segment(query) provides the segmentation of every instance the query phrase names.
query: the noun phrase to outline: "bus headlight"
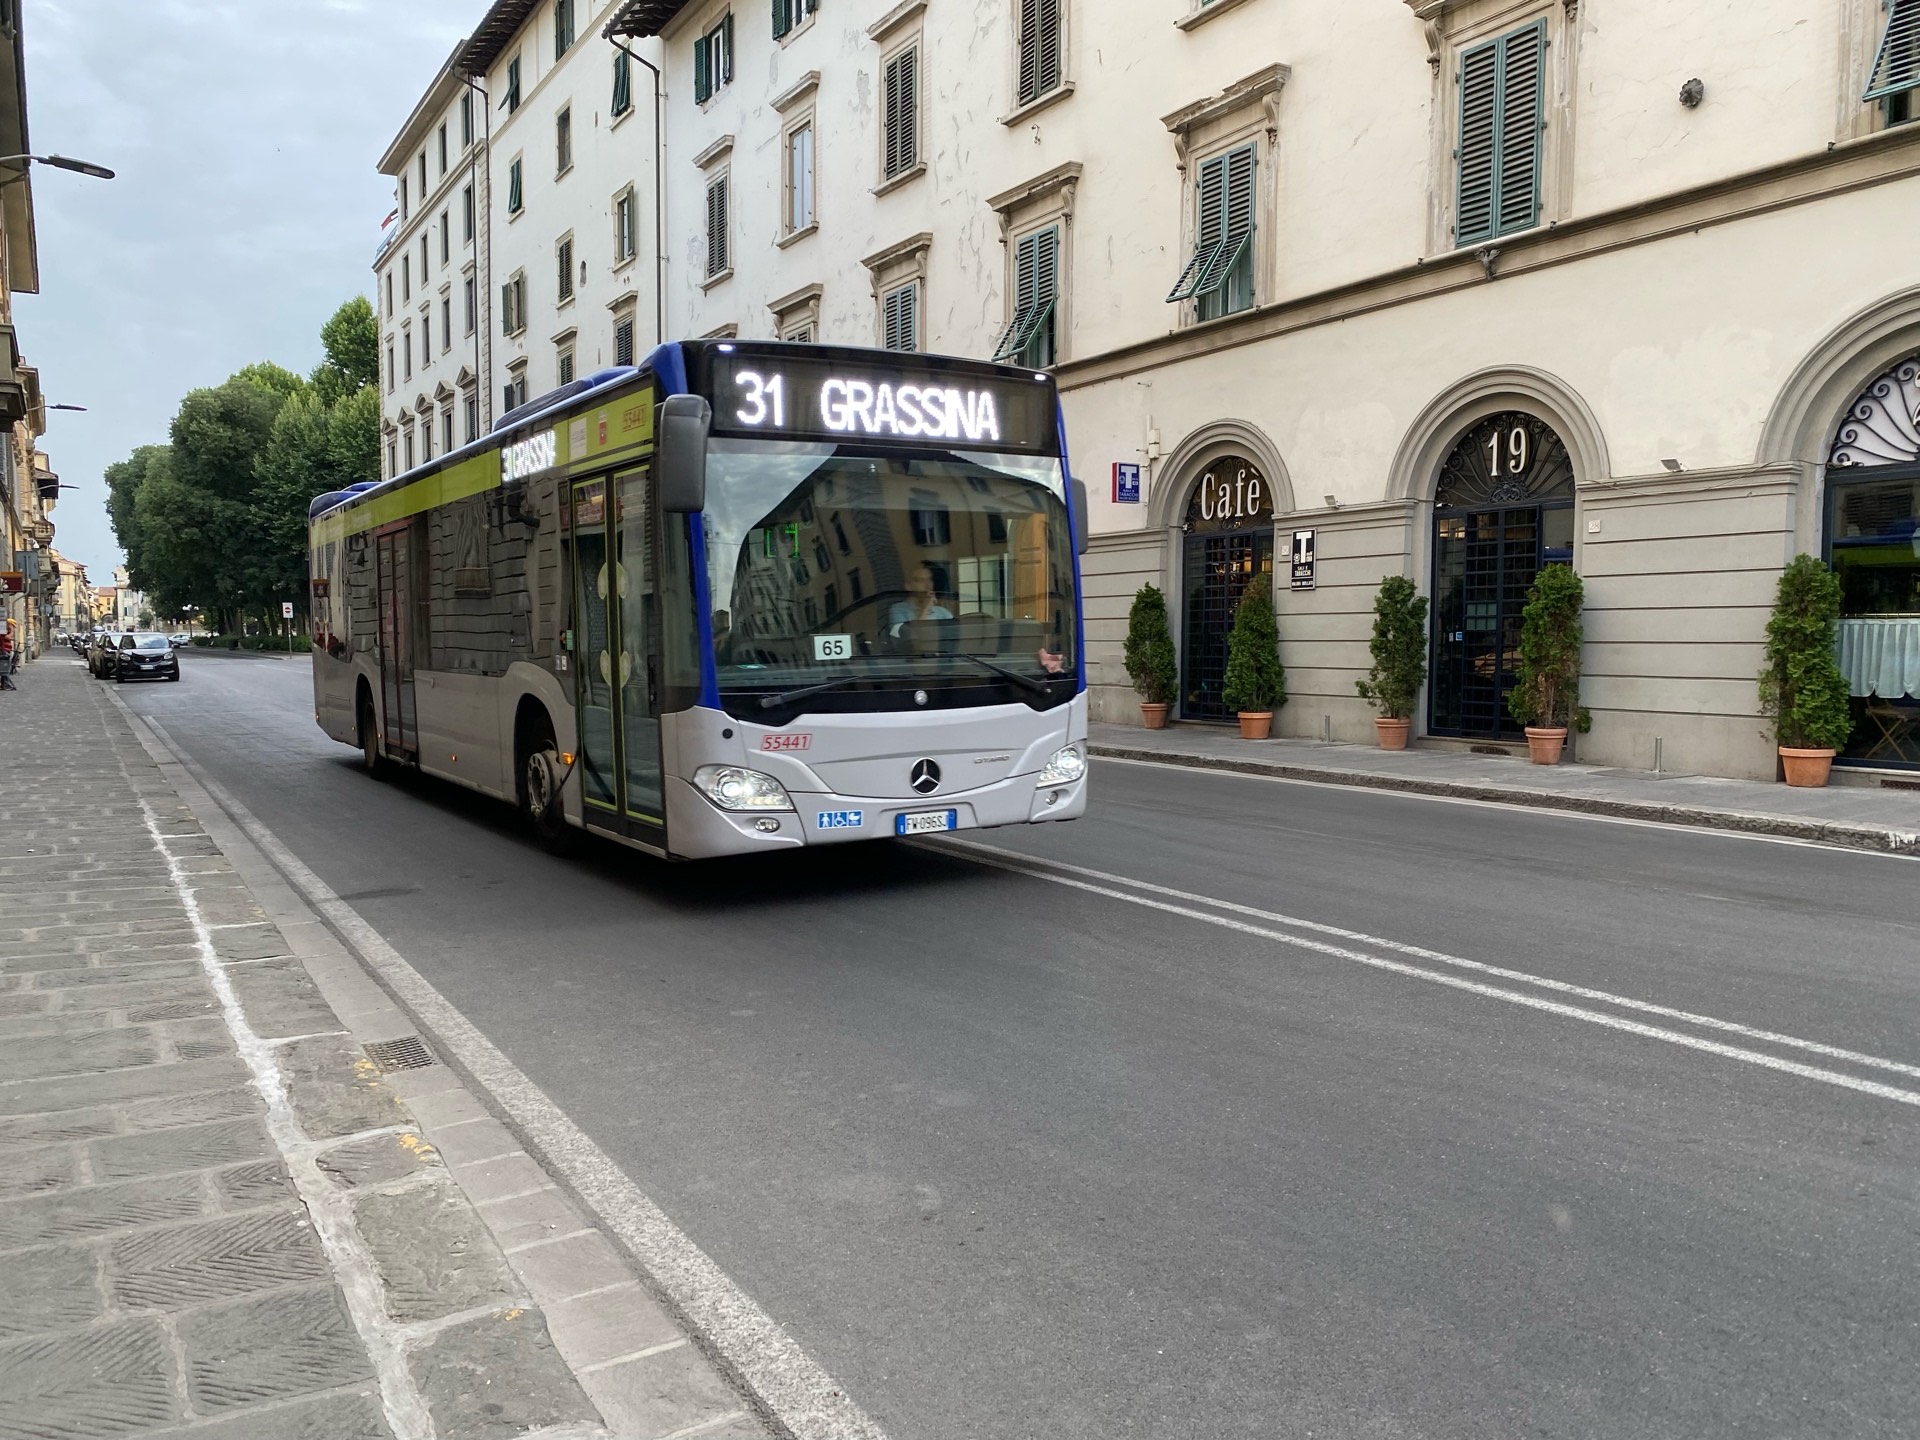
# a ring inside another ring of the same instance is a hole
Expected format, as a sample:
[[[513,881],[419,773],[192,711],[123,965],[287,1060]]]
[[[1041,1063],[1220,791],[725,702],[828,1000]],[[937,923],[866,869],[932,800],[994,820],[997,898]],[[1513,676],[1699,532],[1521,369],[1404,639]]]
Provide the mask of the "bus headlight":
[[[1042,788],[1047,786],[1072,784],[1083,778],[1086,772],[1086,760],[1078,745],[1070,745],[1059,750],[1048,760],[1039,773],[1035,788]]]
[[[776,779],[763,773],[739,767],[710,765],[700,767],[694,774],[693,783],[716,807],[730,811],[794,810],[793,803],[784,788]]]

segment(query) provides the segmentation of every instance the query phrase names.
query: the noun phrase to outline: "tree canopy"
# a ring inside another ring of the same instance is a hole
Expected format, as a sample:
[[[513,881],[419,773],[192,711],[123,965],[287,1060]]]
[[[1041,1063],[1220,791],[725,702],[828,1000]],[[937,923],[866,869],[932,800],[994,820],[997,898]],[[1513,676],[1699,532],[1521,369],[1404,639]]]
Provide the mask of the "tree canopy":
[[[362,296],[341,305],[320,331],[325,358],[308,379],[269,361],[246,366],[220,385],[193,390],[182,399],[165,444],[147,444],[105,470],[109,516],[127,559],[130,581],[150,596],[157,615],[201,610],[223,631],[236,630],[248,615],[275,626],[283,599],[306,610],[306,524],[308,503],[317,494],[379,477],[379,405],[377,391],[377,328],[372,307]]]

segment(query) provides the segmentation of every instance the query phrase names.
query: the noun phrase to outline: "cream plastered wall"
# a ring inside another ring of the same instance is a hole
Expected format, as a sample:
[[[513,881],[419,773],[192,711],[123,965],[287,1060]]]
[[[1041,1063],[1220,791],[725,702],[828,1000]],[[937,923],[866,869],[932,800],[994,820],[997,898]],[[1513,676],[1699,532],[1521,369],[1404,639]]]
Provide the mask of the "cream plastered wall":
[[[632,65],[632,110],[617,120],[611,115],[614,50],[599,34],[617,6],[614,0],[576,0],[576,39],[555,64],[552,5],[542,5],[531,14],[516,38],[489,67],[485,83],[494,115],[489,165],[491,208],[490,254],[491,390],[497,419],[501,393],[516,365],[524,362],[528,399],[555,388],[561,344],[573,345],[576,379],[612,363],[614,313],[629,304],[636,315],[636,354],[644,355],[655,334],[654,168],[656,156],[652,84],[644,65]],[[638,256],[632,264],[615,262],[613,198],[630,185],[636,191]],[[518,271],[526,274],[526,325],[512,337],[501,334],[500,287]],[[563,302],[559,295],[557,243],[572,234],[574,297]],[[572,167],[562,175],[557,169],[556,116],[571,109]],[[521,61],[521,104],[510,116],[502,109],[509,63],[517,53]],[[522,210],[508,214],[509,170],[515,157],[522,160]],[[657,42],[627,42],[636,53],[658,63]]]

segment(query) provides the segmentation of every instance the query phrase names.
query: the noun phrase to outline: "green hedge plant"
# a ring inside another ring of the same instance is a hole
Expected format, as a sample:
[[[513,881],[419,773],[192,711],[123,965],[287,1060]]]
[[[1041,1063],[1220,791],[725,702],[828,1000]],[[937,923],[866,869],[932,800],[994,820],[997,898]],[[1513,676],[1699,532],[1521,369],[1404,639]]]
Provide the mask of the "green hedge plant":
[[[1428,600],[1407,577],[1383,576],[1374,604],[1375,618],[1370,645],[1372,666],[1368,679],[1355,681],[1358,693],[1388,719],[1409,719],[1420,689],[1426,680],[1428,647],[1427,624]]]
[[[1285,704],[1287,697],[1284,671],[1278,656],[1278,637],[1270,579],[1257,574],[1247,586],[1236,609],[1229,637],[1228,658],[1223,687],[1223,699],[1227,709],[1239,713],[1270,712]]]
[[[1146,704],[1171,704],[1177,692],[1178,680],[1177,660],[1164,596],[1157,586],[1147,584],[1138,591],[1130,609],[1128,629],[1124,646],[1124,665],[1134,686]]]
[[[1853,728],[1848,685],[1834,658],[1834,631],[1844,601],[1840,580],[1819,558],[1803,554],[1792,560],[1779,579],[1775,607],[1767,626],[1766,665],[1759,675],[1759,695],[1763,712],[1774,718],[1777,744],[1788,748],[1840,750],[1846,745]]]
[[[1540,569],[1530,589],[1522,617],[1521,660],[1515,685],[1508,697],[1509,712],[1523,726],[1549,729],[1573,727],[1586,730],[1590,722],[1578,702],[1583,637],[1582,614],[1584,595],[1582,579],[1567,565],[1555,562]]]

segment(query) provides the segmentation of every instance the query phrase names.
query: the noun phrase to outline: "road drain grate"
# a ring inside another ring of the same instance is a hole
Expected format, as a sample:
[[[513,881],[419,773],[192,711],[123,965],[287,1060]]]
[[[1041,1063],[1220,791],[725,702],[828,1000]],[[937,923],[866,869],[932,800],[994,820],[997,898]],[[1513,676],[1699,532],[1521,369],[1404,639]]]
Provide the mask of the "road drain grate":
[[[402,1070],[426,1067],[436,1063],[435,1057],[419,1036],[408,1036],[401,1039],[366,1043],[363,1048],[367,1054],[382,1071],[387,1073]]]
[[[1511,757],[1515,752],[1504,747],[1489,745],[1473,745],[1469,747],[1469,753],[1484,755],[1504,756]]]

